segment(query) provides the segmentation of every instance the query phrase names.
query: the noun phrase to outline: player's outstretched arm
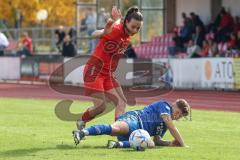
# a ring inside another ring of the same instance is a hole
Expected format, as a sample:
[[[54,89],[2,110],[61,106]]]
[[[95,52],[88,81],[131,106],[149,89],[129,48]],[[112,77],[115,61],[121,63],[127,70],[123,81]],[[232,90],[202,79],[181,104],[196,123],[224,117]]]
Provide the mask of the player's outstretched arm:
[[[116,9],[118,8],[115,6],[113,6],[112,11],[112,18],[114,19],[108,19],[107,24],[106,22],[105,28],[101,30],[97,30],[92,33],[92,37],[90,38],[94,38],[96,39],[100,38],[105,35],[111,32],[112,30],[112,26],[113,28],[114,23],[122,18],[122,15],[120,9]]]
[[[112,11],[112,17],[114,21],[116,21],[122,18],[122,15],[120,9],[117,8],[117,6],[113,6]]]
[[[183,139],[180,134],[180,133],[176,127],[173,123],[173,121],[169,115],[162,115],[163,120],[165,123],[171,134],[175,139],[178,143],[179,141],[180,146],[185,147],[185,145]]]
[[[97,30],[92,33],[92,37],[90,38],[95,38],[96,39],[100,38],[105,35],[111,32],[112,30],[112,29],[114,22],[112,19],[109,19],[106,24],[104,29],[100,30]]]
[[[104,30],[105,29],[100,29],[102,30],[96,30],[92,33],[91,38],[96,39],[101,38],[103,36]]]

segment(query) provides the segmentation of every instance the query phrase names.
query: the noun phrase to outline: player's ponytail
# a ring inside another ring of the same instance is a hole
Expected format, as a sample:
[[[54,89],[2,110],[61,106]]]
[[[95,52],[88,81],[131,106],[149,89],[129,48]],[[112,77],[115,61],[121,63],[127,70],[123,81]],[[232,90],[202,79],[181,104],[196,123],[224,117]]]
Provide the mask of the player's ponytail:
[[[134,7],[129,8],[126,15],[124,19],[124,24],[125,24],[127,20],[128,22],[132,19],[135,19],[139,21],[143,21],[143,17],[138,8],[139,7],[134,6]]]

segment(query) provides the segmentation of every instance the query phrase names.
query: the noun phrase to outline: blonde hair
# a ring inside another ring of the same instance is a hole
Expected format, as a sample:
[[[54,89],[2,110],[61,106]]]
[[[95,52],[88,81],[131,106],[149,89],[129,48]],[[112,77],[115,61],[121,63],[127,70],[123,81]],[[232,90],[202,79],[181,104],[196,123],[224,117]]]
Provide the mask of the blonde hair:
[[[191,107],[190,106],[186,100],[182,99],[178,99],[176,102],[177,107],[181,110],[183,116],[185,117],[189,115]]]

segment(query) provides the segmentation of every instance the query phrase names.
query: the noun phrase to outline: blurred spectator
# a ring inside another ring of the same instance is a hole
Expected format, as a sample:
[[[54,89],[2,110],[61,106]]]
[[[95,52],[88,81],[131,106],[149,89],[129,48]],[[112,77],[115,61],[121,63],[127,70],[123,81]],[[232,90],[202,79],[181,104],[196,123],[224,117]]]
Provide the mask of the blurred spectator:
[[[233,33],[234,31],[234,33],[238,33],[240,30],[240,17],[238,16],[236,16],[235,18],[234,27]]]
[[[218,28],[217,37],[217,41],[220,42],[227,42],[228,38],[228,36],[230,33],[231,31],[232,33],[234,23],[233,18],[230,14],[224,11],[221,12],[221,17],[220,26]]]
[[[104,29],[105,25],[107,21],[107,19],[111,18],[110,17],[110,14],[105,11],[105,8],[101,8],[99,13],[98,14],[98,29]]]
[[[230,40],[228,42],[228,49],[236,49],[237,47],[237,36],[233,33],[231,33],[230,36]]]
[[[70,35],[71,40],[75,45],[77,41],[77,33],[75,28],[73,27],[71,27],[68,33],[69,37]]]
[[[32,40],[29,36],[27,32],[23,32],[22,36],[18,43],[19,50],[17,51],[17,55],[20,56],[29,56],[33,55],[33,47]]]
[[[66,35],[64,39],[63,45],[62,48],[62,56],[65,57],[74,57],[76,54],[76,48],[74,44],[71,40],[70,36],[68,35]]]
[[[218,53],[218,47],[216,42],[211,38],[210,38],[206,41],[208,41],[209,49],[209,54],[208,52],[209,57],[218,57],[219,56]]]
[[[81,21],[80,28],[81,26],[80,31],[81,32],[83,32],[87,31],[87,27],[86,22],[87,16],[85,16]]]
[[[61,52],[62,48],[63,41],[66,34],[65,34],[63,26],[59,26],[57,30],[55,30],[56,39],[57,39],[56,45],[59,52]]]
[[[194,44],[200,46],[198,47],[202,47],[203,46],[203,42],[205,38],[205,33],[202,27],[200,26],[196,26],[195,34],[193,34],[193,38]]]
[[[188,18],[185,12],[182,13],[183,23],[183,27],[175,27],[173,35],[173,40],[176,44],[172,47],[168,48],[170,56],[175,56],[180,48],[188,49],[187,50],[188,57],[236,57],[240,56],[240,17],[236,16],[234,20],[230,13],[226,11],[224,7],[222,7],[215,20],[214,17],[209,24],[205,27],[199,16],[193,12],[190,13],[191,20]],[[180,53],[178,57],[182,57]],[[193,31],[193,26],[195,27]]]
[[[222,13],[226,13],[226,10],[223,6],[215,19],[214,24],[217,29],[220,25],[221,21],[221,15]]]
[[[240,50],[240,31],[238,31],[237,34],[237,49]]]
[[[184,12],[182,12],[183,25],[185,22],[189,28],[190,26],[191,30],[193,28],[193,24],[191,18],[187,16],[188,15]],[[191,31],[192,33],[192,30]]]
[[[184,52],[184,46],[182,38],[179,36],[178,36],[177,32],[175,32],[173,33],[173,37],[172,39],[174,43],[174,46],[168,48],[170,56],[173,57],[175,57],[178,52]]]
[[[183,23],[184,21],[188,22],[192,20],[188,17],[187,16],[185,12],[182,12]]]
[[[208,41],[204,40],[203,43],[202,49],[201,52],[201,56],[204,57],[208,57],[209,56],[209,52],[210,48]]]
[[[87,15],[86,23],[87,27],[88,36],[91,36],[92,34],[96,29],[96,14],[94,10],[92,8]],[[89,51],[87,51],[91,53],[95,48],[96,44],[96,40],[94,39],[90,39],[89,42]]]
[[[184,23],[183,26],[180,31],[180,36],[184,44],[185,43],[186,43],[191,39],[192,31],[190,24],[189,23],[191,22],[186,21],[182,22]]]
[[[6,36],[1,32],[0,33],[0,56],[4,56],[4,49],[8,47],[9,43],[9,42]]]
[[[215,25],[215,21],[213,18],[208,25],[206,27],[206,31],[207,33],[211,33],[216,34],[217,32],[217,28],[219,28]]]
[[[228,42],[227,43],[227,51],[225,55],[227,57],[232,57],[233,56],[234,58],[236,53],[237,55],[237,36],[233,33],[231,33],[230,36],[230,38]]]
[[[193,29],[192,27],[194,34],[195,32],[195,30],[196,26],[200,26],[204,31],[205,29],[205,28],[204,24],[198,15],[197,15],[193,12],[191,12],[190,15],[193,26],[192,25]]]
[[[187,47],[187,54],[189,58],[191,58],[202,57],[200,55],[201,49],[198,45],[194,45],[194,42],[191,40],[190,40]]]
[[[237,32],[237,43],[239,43],[239,45],[240,45],[240,31]],[[239,47],[240,47],[240,46]]]

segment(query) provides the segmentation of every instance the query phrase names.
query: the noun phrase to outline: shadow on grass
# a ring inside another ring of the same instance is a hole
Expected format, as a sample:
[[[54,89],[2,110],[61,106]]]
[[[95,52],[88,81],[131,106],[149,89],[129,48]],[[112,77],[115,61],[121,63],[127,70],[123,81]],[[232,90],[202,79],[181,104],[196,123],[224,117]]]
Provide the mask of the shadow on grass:
[[[140,153],[145,151],[138,151],[137,151],[132,148],[126,148],[124,149],[120,149],[121,152],[139,152]],[[163,147],[160,147],[158,146],[154,148],[149,149],[151,148],[144,150],[146,151],[147,150],[156,150],[163,149]],[[166,148],[165,146],[164,148]]]
[[[106,149],[106,147],[104,146],[77,146],[77,147],[73,145],[69,145],[61,144],[62,145],[57,145],[54,147],[38,148],[29,148],[9,150],[4,152],[0,152],[0,157],[15,157],[32,156],[36,156],[37,151],[38,152],[45,151],[52,151],[56,150],[56,151],[60,150],[64,151],[65,150],[80,150],[97,149]]]
[[[0,157],[5,157],[3,158],[12,157],[18,157],[31,156],[29,157],[40,156],[35,154],[38,152],[47,151],[64,151],[71,150],[75,151],[77,150],[81,151],[81,150],[85,152],[89,152],[89,149],[97,149],[101,150],[106,149],[108,148],[105,146],[100,146],[80,145],[76,147],[77,146],[73,145],[62,144],[60,145],[56,145],[55,147],[37,148],[19,149],[9,150],[4,152],[0,152]],[[125,148],[127,149],[116,149],[119,150],[121,152],[129,152],[127,153],[136,152],[145,152],[143,151],[137,151],[133,149]],[[160,149],[163,147],[157,147],[150,150]]]

